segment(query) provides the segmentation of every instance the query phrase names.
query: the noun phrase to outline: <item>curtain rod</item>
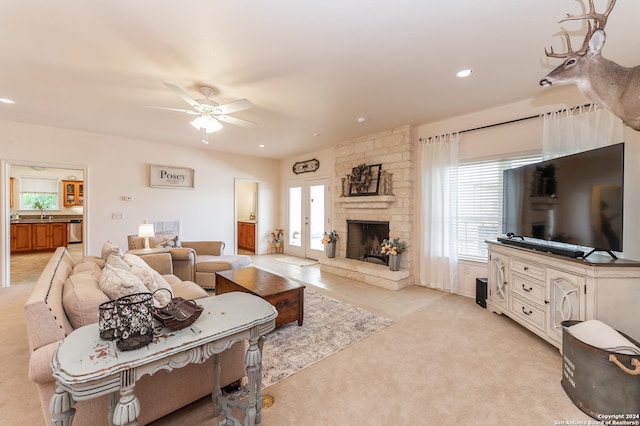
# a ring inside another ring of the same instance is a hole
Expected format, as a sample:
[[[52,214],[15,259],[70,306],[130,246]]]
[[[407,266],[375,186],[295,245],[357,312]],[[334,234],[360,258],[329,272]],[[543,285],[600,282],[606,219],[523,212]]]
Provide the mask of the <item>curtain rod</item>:
[[[475,131],[489,128],[519,122],[528,120],[539,117],[544,114],[555,113],[563,111],[565,109],[561,109],[556,111],[538,114],[520,118],[502,122],[477,127],[456,132],[454,132],[458,134]],[[594,103],[589,103],[577,106],[568,108],[571,111],[580,108],[588,107],[594,105]],[[429,138],[422,137],[418,139],[421,142],[426,142]]]

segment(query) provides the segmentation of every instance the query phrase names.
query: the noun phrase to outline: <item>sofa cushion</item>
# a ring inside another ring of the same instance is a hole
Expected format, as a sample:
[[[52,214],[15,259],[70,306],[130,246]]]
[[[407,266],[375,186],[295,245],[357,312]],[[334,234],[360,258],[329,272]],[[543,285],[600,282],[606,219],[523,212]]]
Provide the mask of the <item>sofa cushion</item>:
[[[114,300],[120,297],[137,293],[144,293],[149,292],[141,280],[129,271],[122,269],[115,268],[107,264],[106,264],[101,275],[99,282],[99,287],[110,299]]]
[[[63,306],[68,319],[74,329],[78,328],[82,326],[94,323],[98,321],[98,308],[100,304],[109,301],[109,297],[100,289],[98,278],[91,273],[74,273],[67,278],[63,288]]]
[[[198,255],[196,263],[196,272],[210,272],[212,273],[227,270],[234,270],[250,266],[251,260],[250,256],[244,255],[224,255],[218,256],[202,255]]]
[[[181,297],[187,300],[196,299],[209,296],[206,290],[201,287],[195,283],[190,281],[182,281],[178,279],[176,282],[171,284],[171,287],[175,297]]]
[[[93,275],[98,280],[103,269],[96,263],[91,261],[85,262],[81,261],[74,266],[72,274],[88,274]]]
[[[101,268],[103,268],[105,263],[105,260],[100,257],[91,255],[87,256],[84,256],[78,263],[94,262],[92,263],[94,263]]]

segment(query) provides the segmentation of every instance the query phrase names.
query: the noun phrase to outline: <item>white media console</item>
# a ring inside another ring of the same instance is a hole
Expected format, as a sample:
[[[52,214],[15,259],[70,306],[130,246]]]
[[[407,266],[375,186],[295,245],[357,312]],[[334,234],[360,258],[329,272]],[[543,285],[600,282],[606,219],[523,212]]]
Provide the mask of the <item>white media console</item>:
[[[562,347],[562,321],[597,319],[626,334],[636,340],[640,340],[640,315],[637,310],[640,305],[640,262],[621,259],[614,259],[607,255],[593,254],[586,259],[574,258],[506,245],[498,242],[489,242],[489,270],[487,300],[487,309],[500,314],[504,314],[557,347]]]

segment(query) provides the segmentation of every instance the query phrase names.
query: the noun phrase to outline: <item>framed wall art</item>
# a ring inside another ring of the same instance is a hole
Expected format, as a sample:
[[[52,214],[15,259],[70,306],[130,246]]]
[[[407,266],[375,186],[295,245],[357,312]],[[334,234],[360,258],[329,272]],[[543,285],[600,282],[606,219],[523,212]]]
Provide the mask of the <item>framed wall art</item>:
[[[156,165],[150,165],[149,184],[150,187],[159,188],[190,189],[194,189],[194,169],[179,167]]]
[[[371,165],[367,165],[363,163],[353,168],[352,172],[349,176],[350,190],[349,196],[364,196],[377,195],[379,190],[381,164]]]
[[[317,159],[314,159],[301,162],[297,162],[293,165],[292,169],[293,173],[297,174],[309,172],[313,172],[317,171],[320,165],[319,161]]]

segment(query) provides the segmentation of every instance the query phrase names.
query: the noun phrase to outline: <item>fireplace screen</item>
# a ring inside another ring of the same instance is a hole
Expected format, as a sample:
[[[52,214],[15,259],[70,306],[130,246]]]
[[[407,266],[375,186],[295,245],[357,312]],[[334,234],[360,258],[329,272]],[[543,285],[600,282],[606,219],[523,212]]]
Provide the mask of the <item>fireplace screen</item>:
[[[368,262],[383,264],[388,264],[388,256],[381,253],[381,245],[383,240],[389,238],[389,222],[365,221],[347,220],[347,244],[346,257],[352,259]]]

